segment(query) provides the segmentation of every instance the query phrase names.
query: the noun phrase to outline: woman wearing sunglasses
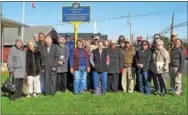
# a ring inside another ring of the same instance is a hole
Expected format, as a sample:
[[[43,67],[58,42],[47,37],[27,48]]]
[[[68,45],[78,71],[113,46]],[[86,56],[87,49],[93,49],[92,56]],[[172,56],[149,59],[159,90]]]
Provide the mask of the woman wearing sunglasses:
[[[143,40],[141,43],[141,49],[137,52],[136,57],[136,64],[138,69],[137,73],[138,71],[138,79],[139,91],[140,93],[144,93],[149,95],[150,93],[150,76],[148,75],[150,67],[150,63],[152,54],[150,48],[149,42],[147,40]]]

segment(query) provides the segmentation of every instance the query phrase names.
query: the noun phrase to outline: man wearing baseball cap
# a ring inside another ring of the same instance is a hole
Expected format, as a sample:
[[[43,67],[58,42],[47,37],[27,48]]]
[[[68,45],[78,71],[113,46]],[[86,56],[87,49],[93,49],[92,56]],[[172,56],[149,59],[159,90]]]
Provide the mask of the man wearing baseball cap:
[[[93,40],[96,46],[97,44],[98,46],[98,42],[100,39],[101,38],[97,35],[95,35],[93,38]]]
[[[123,62],[124,66],[124,70],[122,74],[122,78],[121,83],[124,93],[125,92],[133,93],[134,89],[134,80],[132,74],[132,68],[133,58],[135,54],[135,49],[131,44],[129,40],[126,40],[125,43],[125,48],[123,48],[123,56],[124,64]]]
[[[141,49],[141,45],[140,45],[142,41],[142,36],[138,36],[137,39],[136,51],[139,51]]]
[[[138,36],[137,39],[136,51],[135,55],[133,59],[133,63],[132,66],[133,64],[132,69],[132,76],[134,76],[135,80],[135,85],[136,83],[135,90],[138,90],[138,75],[134,73],[138,72],[137,71],[137,69],[135,57],[137,53],[141,48],[141,43],[143,39],[142,40],[142,36]]]
[[[170,56],[171,54],[171,50],[173,49],[175,40],[177,39],[177,32],[172,32],[170,43],[168,45],[168,50]]]

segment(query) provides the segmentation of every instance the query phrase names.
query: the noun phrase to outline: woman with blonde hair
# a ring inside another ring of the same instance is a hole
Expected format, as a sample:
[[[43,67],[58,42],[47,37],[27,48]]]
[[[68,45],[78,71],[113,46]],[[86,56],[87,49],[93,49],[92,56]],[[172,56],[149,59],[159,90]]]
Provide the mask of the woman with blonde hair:
[[[164,42],[162,40],[158,40],[157,42],[156,40],[155,47],[156,47],[154,51],[153,52],[151,62],[151,68],[153,75],[155,81],[156,79],[155,88],[156,91],[154,92],[157,94],[161,94],[159,95],[164,96],[166,93],[166,87],[165,78],[165,74],[168,74],[169,70],[168,67],[169,69],[169,55],[168,51],[164,48]]]
[[[27,44],[28,48],[26,54],[26,70],[28,82],[29,88],[29,94],[26,96],[29,98],[31,93],[34,97],[37,97],[37,94],[40,93],[41,93],[40,83],[40,79],[41,65],[42,57],[41,59],[41,54],[37,47],[36,43],[33,41],[29,41]]]

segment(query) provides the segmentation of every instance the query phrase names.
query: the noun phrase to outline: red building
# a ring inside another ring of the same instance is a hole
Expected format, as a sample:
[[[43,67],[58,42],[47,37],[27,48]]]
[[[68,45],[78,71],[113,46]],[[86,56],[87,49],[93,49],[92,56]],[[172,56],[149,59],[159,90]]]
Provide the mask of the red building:
[[[56,31],[53,27],[54,26],[32,26],[24,25],[18,22],[13,21],[5,18],[2,18],[2,38],[1,43],[3,44],[1,48],[1,57],[2,61],[1,60],[1,65],[3,64],[2,62],[7,63],[5,62],[7,62],[9,52],[12,47],[13,46],[15,45],[15,41],[20,35],[21,37],[21,28],[22,26],[26,27],[23,29],[25,29],[24,34],[24,40],[23,38],[25,49],[26,47],[26,45],[28,41],[33,39],[33,35],[38,33],[40,32],[44,32],[42,33],[46,34],[52,31],[53,31],[55,37],[54,38],[55,42],[58,35]]]

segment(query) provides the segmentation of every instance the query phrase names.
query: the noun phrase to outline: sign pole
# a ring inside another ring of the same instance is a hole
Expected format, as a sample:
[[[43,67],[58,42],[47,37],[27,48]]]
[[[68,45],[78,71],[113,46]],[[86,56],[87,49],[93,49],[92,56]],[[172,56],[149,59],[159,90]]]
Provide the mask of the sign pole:
[[[75,45],[74,43],[76,49],[77,45],[75,44],[77,44],[78,36],[78,27],[80,23],[81,25],[81,22],[71,22],[69,23],[73,24],[74,28],[74,41]]]

